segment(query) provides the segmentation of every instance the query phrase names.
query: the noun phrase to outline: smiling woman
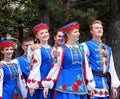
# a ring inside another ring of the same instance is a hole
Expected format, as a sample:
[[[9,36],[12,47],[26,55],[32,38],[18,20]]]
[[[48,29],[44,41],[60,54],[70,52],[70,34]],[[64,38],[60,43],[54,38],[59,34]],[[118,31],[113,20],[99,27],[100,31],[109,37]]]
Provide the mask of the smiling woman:
[[[14,42],[11,40],[2,40],[0,43],[0,48],[3,55],[3,60],[0,62],[3,64],[3,68],[0,68],[0,90],[1,88],[0,93],[0,99],[2,98],[5,99],[13,99],[15,87],[17,87],[17,82],[23,81],[25,85],[25,83],[24,79],[19,78],[21,77],[21,72],[18,66],[16,65],[18,64],[13,63],[11,60],[13,55],[14,49]],[[20,87],[24,85],[19,85],[19,88],[23,88],[22,87]],[[22,97],[25,98],[25,96]],[[21,92],[21,89],[20,90]]]

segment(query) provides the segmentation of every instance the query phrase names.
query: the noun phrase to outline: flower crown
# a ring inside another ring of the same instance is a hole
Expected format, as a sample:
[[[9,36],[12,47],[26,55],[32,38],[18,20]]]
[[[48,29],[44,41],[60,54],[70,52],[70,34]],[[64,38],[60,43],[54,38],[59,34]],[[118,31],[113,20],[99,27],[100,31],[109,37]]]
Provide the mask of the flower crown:
[[[36,35],[38,31],[45,29],[49,30],[49,27],[44,23],[40,23],[38,24],[33,27],[33,31],[34,35]]]
[[[64,34],[74,29],[79,29],[80,27],[79,23],[77,22],[74,22],[70,23],[62,27],[61,30]]]
[[[0,41],[0,49],[4,48],[5,47],[10,47],[10,46],[14,47],[14,42],[11,40],[4,40]]]

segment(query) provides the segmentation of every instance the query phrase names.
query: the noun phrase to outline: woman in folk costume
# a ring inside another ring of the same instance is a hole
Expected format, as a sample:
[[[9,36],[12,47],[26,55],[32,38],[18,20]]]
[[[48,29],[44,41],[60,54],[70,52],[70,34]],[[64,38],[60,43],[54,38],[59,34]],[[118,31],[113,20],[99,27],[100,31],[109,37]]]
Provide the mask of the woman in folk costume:
[[[24,79],[22,79],[22,74],[20,68],[16,65],[18,64],[16,64],[11,61],[14,50],[14,42],[11,40],[2,40],[0,43],[0,48],[3,55],[3,60],[0,62],[4,65],[2,66],[4,67],[0,68],[0,99],[13,99],[13,98],[17,99],[16,97],[12,97],[14,96],[14,92],[15,88],[18,88],[18,86],[21,93],[23,99],[25,99],[27,95],[26,92],[25,88],[26,84]],[[23,92],[24,90],[24,94]]]
[[[52,49],[52,48],[49,44],[48,46],[49,32],[49,27],[44,23],[40,23],[38,24],[37,25],[33,27],[33,32],[36,37],[40,42],[39,44],[39,48],[38,48],[34,50],[33,49],[32,62],[31,67],[30,74],[27,81],[27,87],[28,85],[30,95],[33,96],[34,93],[36,89],[39,89],[40,93],[39,95],[41,95],[37,98],[35,99],[44,99],[43,94],[43,88],[41,84],[41,81],[48,75],[48,71],[49,72],[53,62],[53,58],[51,53]],[[51,92],[49,92],[48,99],[51,99],[52,96]]]
[[[87,99],[88,90],[89,91],[91,91],[91,99],[93,96],[93,91],[95,87],[95,83],[93,79],[93,75],[92,74],[91,69],[89,66],[88,61],[85,54],[84,55],[84,50],[82,46],[77,42],[75,41],[79,40],[80,33],[79,32],[79,26],[78,22],[73,22],[66,25],[61,29],[67,38],[66,40],[67,40],[62,49],[61,47],[60,55],[57,61],[59,62],[57,63],[55,63],[53,67],[50,71],[47,77],[42,81],[42,85],[45,87],[44,90],[44,96],[46,99],[48,92],[48,88],[51,89],[54,85],[55,90],[54,95],[54,99]],[[86,80],[88,82],[85,82],[85,78]]]
[[[94,76],[95,84],[96,82],[96,87],[94,91],[95,95],[94,99],[110,99],[112,95],[112,98],[116,98],[117,96],[117,88],[119,87],[120,83],[120,82],[116,73],[113,59],[112,51],[110,47],[102,42],[102,38],[101,38],[103,35],[103,26],[101,21],[100,20],[97,20],[93,21],[90,25],[90,32],[92,35],[92,40],[86,41],[83,45],[85,49],[85,53],[86,53],[89,59],[91,66],[92,71]]]

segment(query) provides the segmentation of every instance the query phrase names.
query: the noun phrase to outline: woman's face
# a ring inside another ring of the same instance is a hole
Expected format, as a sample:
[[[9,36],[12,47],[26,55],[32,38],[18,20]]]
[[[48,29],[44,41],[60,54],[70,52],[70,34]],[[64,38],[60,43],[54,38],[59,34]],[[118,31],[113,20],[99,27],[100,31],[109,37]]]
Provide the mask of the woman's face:
[[[14,50],[13,47],[9,46],[11,47],[5,47],[2,49],[2,53],[4,56],[4,58],[11,58],[13,54]]]
[[[68,34],[67,36],[69,37],[67,38],[73,41],[79,40],[79,38],[80,34],[79,29],[75,29],[73,30],[69,33]]]
[[[40,40],[40,42],[44,41],[48,41],[49,37],[49,33],[47,29],[43,29],[43,30],[38,31],[36,35],[36,38]]]

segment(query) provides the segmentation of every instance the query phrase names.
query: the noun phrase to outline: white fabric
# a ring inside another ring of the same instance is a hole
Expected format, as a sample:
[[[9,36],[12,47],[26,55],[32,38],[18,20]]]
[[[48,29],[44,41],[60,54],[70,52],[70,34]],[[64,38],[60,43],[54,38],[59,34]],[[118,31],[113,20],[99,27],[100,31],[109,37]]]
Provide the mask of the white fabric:
[[[28,46],[27,53],[27,58],[28,62],[31,62],[32,57],[33,53],[32,46],[30,46],[32,45]]]
[[[3,89],[3,81],[4,75],[3,68],[0,68],[0,97],[2,97]]]
[[[31,52],[34,54],[31,54],[35,56],[34,57],[37,61],[37,63],[30,64],[33,65],[33,69],[31,71],[30,69],[30,74],[28,78],[28,79],[32,79],[35,80],[35,83],[27,83],[27,85],[29,88],[33,88],[37,89],[39,86],[38,85],[38,81],[42,80],[41,79],[40,74],[41,60],[41,50],[39,49],[37,49]]]
[[[95,89],[95,82],[93,78],[93,74],[92,73],[91,68],[88,64],[88,61],[86,55],[84,55],[85,57],[85,61],[86,69],[85,67],[86,71],[86,79],[88,80],[87,89],[90,91]]]
[[[118,88],[120,85],[120,81],[116,73],[114,63],[112,54],[111,53],[110,62],[110,66],[109,71],[111,75],[111,87],[113,87]]]

